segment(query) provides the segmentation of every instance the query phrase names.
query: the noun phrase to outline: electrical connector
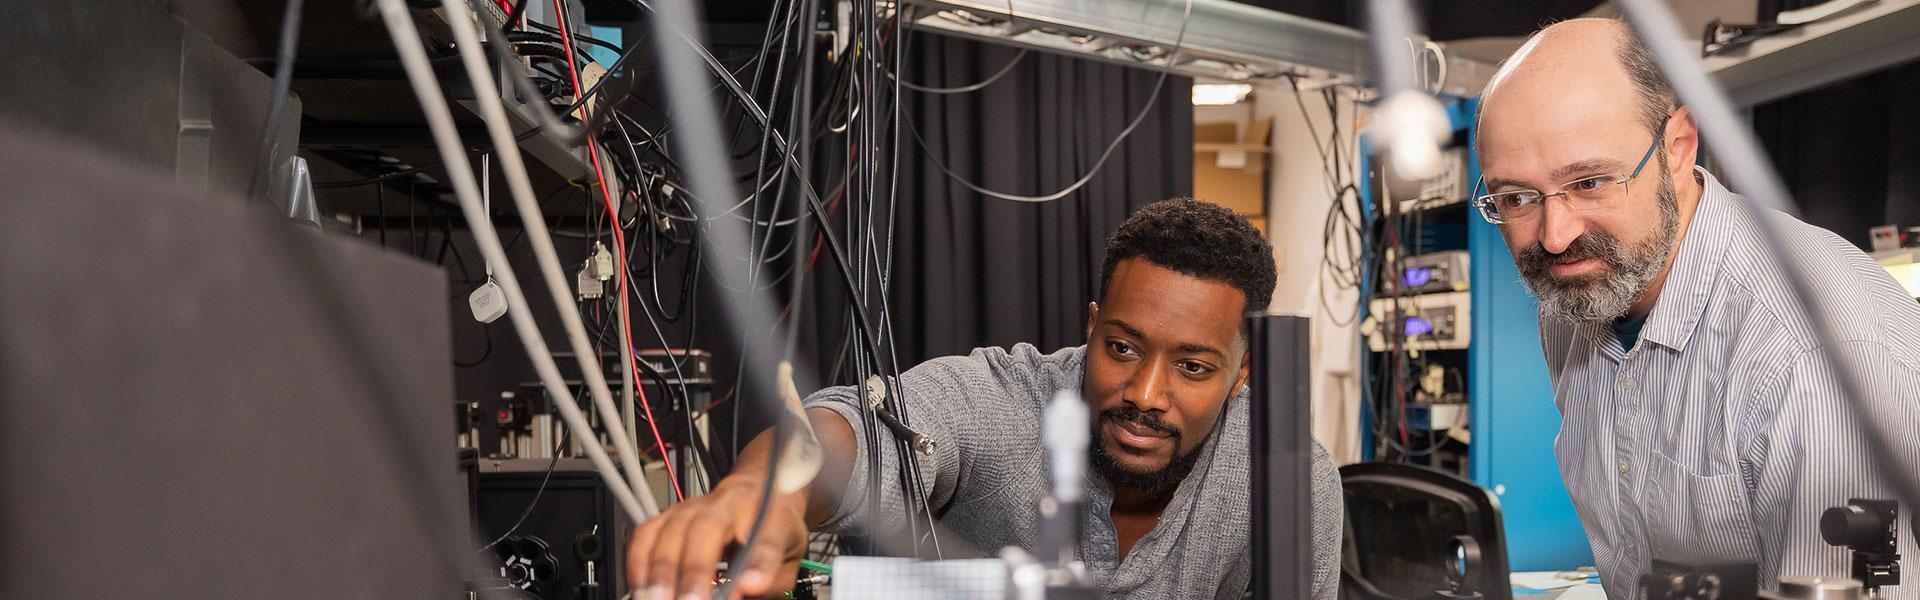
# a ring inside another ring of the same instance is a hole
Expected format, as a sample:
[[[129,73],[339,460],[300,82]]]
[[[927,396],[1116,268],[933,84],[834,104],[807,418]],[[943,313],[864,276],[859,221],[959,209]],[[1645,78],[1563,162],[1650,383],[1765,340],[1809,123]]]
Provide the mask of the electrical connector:
[[[615,274],[614,257],[604,244],[596,241],[594,245],[594,251],[588,264],[593,277],[603,282],[610,280]]]
[[[584,268],[577,273],[576,282],[576,293],[581,300],[598,299],[605,295],[603,282],[593,275],[590,268]]]

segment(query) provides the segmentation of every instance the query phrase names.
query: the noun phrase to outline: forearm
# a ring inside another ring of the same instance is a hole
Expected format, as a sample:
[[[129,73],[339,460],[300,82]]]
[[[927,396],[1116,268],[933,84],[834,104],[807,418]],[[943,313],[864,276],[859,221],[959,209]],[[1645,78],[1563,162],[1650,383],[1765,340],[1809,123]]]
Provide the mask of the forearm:
[[[817,527],[832,516],[851,475],[856,445],[850,424],[836,412],[823,408],[807,409],[808,418],[822,449],[822,468],[803,492],[776,497],[776,502],[803,503],[808,527]],[[772,453],[774,430],[770,429],[757,436],[743,448],[730,474],[715,486],[748,486],[756,490],[765,485]]]

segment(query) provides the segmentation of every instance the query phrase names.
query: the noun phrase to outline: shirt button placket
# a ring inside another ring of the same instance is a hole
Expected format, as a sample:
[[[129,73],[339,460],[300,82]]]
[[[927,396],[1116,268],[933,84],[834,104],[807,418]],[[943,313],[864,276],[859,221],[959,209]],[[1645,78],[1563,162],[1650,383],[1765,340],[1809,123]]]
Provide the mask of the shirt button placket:
[[[1633,457],[1638,447],[1638,434],[1641,425],[1642,407],[1633,391],[1637,383],[1632,375],[1635,362],[1630,358],[1620,363],[1615,394],[1615,447],[1618,478],[1616,486],[1619,502],[1617,514],[1621,557],[1630,567],[1630,577],[1638,579],[1641,569],[1641,542],[1644,538],[1644,525],[1641,521],[1639,498],[1634,484]]]

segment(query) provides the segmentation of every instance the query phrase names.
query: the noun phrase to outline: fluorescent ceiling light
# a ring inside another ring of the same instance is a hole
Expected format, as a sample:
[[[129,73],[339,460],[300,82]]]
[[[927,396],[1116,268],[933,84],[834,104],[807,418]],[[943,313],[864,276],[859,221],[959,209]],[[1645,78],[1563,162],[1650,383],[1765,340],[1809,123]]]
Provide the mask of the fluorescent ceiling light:
[[[1252,91],[1252,86],[1248,84],[1194,84],[1192,91],[1192,103],[1197,106],[1224,106],[1237,104],[1243,101]]]

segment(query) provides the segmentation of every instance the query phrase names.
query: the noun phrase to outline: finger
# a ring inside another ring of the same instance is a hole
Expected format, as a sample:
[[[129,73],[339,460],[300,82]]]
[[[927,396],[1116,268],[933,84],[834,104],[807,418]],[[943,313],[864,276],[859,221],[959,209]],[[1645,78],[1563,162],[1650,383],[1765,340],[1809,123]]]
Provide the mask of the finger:
[[[629,588],[636,591],[636,600],[652,600],[639,592],[647,588],[647,572],[645,567],[650,559],[653,546],[663,520],[659,515],[636,527],[628,548],[626,559],[626,572]]]
[[[693,519],[686,511],[681,511],[668,522],[664,523],[654,542],[654,546],[648,561],[642,567],[647,571],[648,595],[663,599],[673,599],[672,592],[676,587],[678,572],[681,556]]]
[[[752,571],[749,575],[755,577],[757,588],[751,590],[744,579],[730,596],[728,600],[740,600],[751,597],[779,597],[784,593],[792,591],[796,586],[800,563],[797,557],[768,569]]]
[[[719,512],[710,510],[702,513],[695,518],[687,533],[680,555],[678,588],[684,597],[709,598],[722,551],[733,541],[730,518]]]
[[[739,588],[742,593],[749,596],[776,595],[792,588],[800,559],[806,551],[806,530],[800,519],[770,519],[760,539],[749,555],[745,571],[741,573]]]

